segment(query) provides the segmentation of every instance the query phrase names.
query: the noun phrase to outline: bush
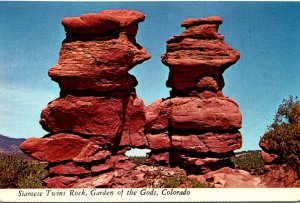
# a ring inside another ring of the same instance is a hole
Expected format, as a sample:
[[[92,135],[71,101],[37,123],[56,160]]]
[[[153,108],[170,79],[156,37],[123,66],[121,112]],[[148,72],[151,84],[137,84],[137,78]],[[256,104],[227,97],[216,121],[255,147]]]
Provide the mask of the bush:
[[[176,175],[165,177],[160,176],[162,175],[157,175],[155,178],[160,180],[154,184],[152,184],[152,187],[157,188],[177,188],[181,187],[190,188],[211,188],[214,186],[207,183],[203,183],[198,181],[195,179],[190,179],[186,176],[181,174],[174,174]]]
[[[147,157],[145,156],[130,156],[129,158],[132,163],[139,165],[144,165],[147,161]]]
[[[182,185],[183,185],[187,188],[209,188],[213,187],[213,186],[207,183],[203,183],[198,181],[195,179],[189,180],[186,176],[180,175],[174,175],[176,176],[166,177],[162,179],[159,187],[162,188],[177,188]]]
[[[274,122],[268,127],[268,132],[265,133],[260,142],[261,147],[268,152],[274,153],[278,155],[282,161],[288,164],[293,168],[300,174],[300,102],[296,96],[295,100],[291,95],[289,99],[283,100],[282,104],[279,107],[277,112],[275,116]]]
[[[180,183],[181,185],[184,181],[185,180],[181,177],[183,176],[173,176],[171,177],[167,177],[162,179],[161,184],[161,186],[159,187],[164,188],[176,188],[180,186]]]
[[[260,152],[249,152],[251,153],[242,154],[238,156],[232,158],[233,163],[235,164],[236,168],[244,170],[249,172],[250,174],[255,175],[260,175],[264,173],[263,166],[264,168],[264,163],[261,156]]]
[[[46,164],[29,161],[21,158],[16,154],[6,154],[2,153],[4,154],[0,154],[0,188],[42,188],[42,179],[47,176],[47,171],[45,170]]]
[[[206,183],[200,182],[194,179],[191,180],[190,179],[186,186],[188,188],[213,188],[214,186],[208,183]]]

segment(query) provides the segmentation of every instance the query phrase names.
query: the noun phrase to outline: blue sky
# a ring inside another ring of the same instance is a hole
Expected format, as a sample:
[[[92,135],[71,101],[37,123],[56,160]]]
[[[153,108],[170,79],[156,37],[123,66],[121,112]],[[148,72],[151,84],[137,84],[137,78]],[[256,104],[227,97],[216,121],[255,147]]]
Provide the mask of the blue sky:
[[[168,68],[161,63],[160,57],[166,50],[166,39],[179,34],[184,30],[179,26],[184,19],[192,17],[205,17],[213,15],[222,16],[224,23],[220,26],[219,33],[225,35],[225,42],[240,52],[241,56],[240,60],[226,71],[224,75],[225,81],[224,94],[234,99],[239,103],[243,118],[243,127],[241,131],[243,135],[243,150],[252,150],[259,149],[258,144],[260,138],[267,129],[267,125],[271,124],[277,109],[282,100],[290,95],[300,96],[300,19],[300,2],[178,2],[54,2],[0,2],[0,134],[12,137],[41,137],[46,133],[39,124],[40,111],[49,103],[60,95],[58,85],[49,78],[47,74],[48,69],[57,63],[61,44],[65,34],[60,20],[65,17],[76,16],[86,13],[98,12],[104,9],[132,9],[140,11],[146,14],[145,22],[140,24],[137,39],[138,43],[145,47],[153,58],[129,71],[138,79],[137,93],[147,105],[159,98],[168,97],[169,89],[165,85],[168,75]]]

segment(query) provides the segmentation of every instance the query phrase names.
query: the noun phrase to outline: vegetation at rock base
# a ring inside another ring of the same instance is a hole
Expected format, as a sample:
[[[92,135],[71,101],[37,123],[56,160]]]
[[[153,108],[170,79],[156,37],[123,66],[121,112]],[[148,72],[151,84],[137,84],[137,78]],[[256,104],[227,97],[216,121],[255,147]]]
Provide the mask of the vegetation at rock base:
[[[200,182],[195,179],[190,179],[184,175],[176,174],[176,175],[168,177],[164,177],[159,180],[155,185],[152,186],[155,188],[178,188],[182,187],[189,188],[212,188],[213,186],[213,185],[206,183]]]
[[[42,188],[42,180],[47,174],[45,168],[47,164],[33,161],[25,159],[16,153],[0,153],[0,188]]]
[[[235,165],[237,169],[239,169],[247,171],[252,175],[260,175],[264,173],[264,168],[263,170],[264,164],[264,163],[261,156],[260,151],[256,151],[258,152],[251,152],[243,154],[238,155],[234,157],[231,159]]]
[[[147,161],[147,156],[130,156],[129,159],[131,162],[137,165],[142,165],[146,163]]]
[[[284,99],[282,103],[279,107],[277,112],[275,116],[274,122],[268,127],[268,132],[266,132],[262,138],[260,145],[266,145],[266,150],[270,152],[275,153],[280,156],[281,160],[291,166],[296,170],[299,175],[300,173],[300,102],[298,99],[298,97],[294,98],[291,95],[288,99]]]

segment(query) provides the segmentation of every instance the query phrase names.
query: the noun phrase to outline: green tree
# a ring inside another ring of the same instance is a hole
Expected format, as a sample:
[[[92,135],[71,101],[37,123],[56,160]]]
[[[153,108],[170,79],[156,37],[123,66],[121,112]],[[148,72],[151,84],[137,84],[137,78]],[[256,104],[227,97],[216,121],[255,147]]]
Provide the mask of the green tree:
[[[46,163],[32,162],[24,159],[17,154],[12,154],[0,153],[0,188],[42,188],[42,179],[46,177],[48,173],[45,169],[47,165]]]
[[[300,175],[300,102],[297,97],[290,96],[288,99],[284,99],[282,103],[279,107],[277,112],[275,116],[274,122],[268,127],[268,131],[265,133],[260,142],[260,145],[265,151],[277,154],[281,159],[284,162],[292,166]]]

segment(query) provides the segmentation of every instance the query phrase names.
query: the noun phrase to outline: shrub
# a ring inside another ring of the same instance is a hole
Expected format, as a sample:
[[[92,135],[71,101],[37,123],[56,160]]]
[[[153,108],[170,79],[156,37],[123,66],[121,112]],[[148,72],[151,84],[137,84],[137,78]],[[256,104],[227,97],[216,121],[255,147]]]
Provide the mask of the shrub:
[[[186,176],[181,174],[174,174],[176,175],[166,177],[162,177],[161,175],[156,176],[156,179],[160,179],[159,181],[152,185],[152,187],[157,188],[176,188],[180,187],[193,188],[211,188],[214,186],[207,183],[200,182],[195,179],[190,179]]]
[[[42,188],[42,179],[47,175],[47,171],[45,170],[46,164],[29,161],[21,158],[16,154],[6,154],[2,153],[4,154],[0,154],[0,188]]]
[[[260,146],[265,150],[272,153],[278,154],[282,161],[288,164],[293,168],[300,174],[300,102],[296,96],[295,100],[291,95],[289,99],[285,99],[279,107],[277,112],[275,116],[274,122],[268,127],[268,131],[265,133],[260,142]]]
[[[208,183],[206,183],[200,182],[194,179],[191,180],[190,179],[186,186],[188,188],[213,188],[214,186]]]
[[[185,180],[183,176],[179,175],[174,175],[176,176],[166,177],[162,179],[160,187],[163,188],[175,188],[179,187],[182,183],[183,184]]]
[[[147,157],[145,156],[130,156],[129,158],[131,162],[135,163],[133,164],[141,165],[145,164],[147,160]]]
[[[249,172],[250,174],[255,175],[260,175],[264,173],[263,166],[264,168],[264,163],[261,156],[260,152],[249,152],[251,153],[242,154],[238,156],[232,158],[233,163],[235,164],[236,168],[244,170]]]

